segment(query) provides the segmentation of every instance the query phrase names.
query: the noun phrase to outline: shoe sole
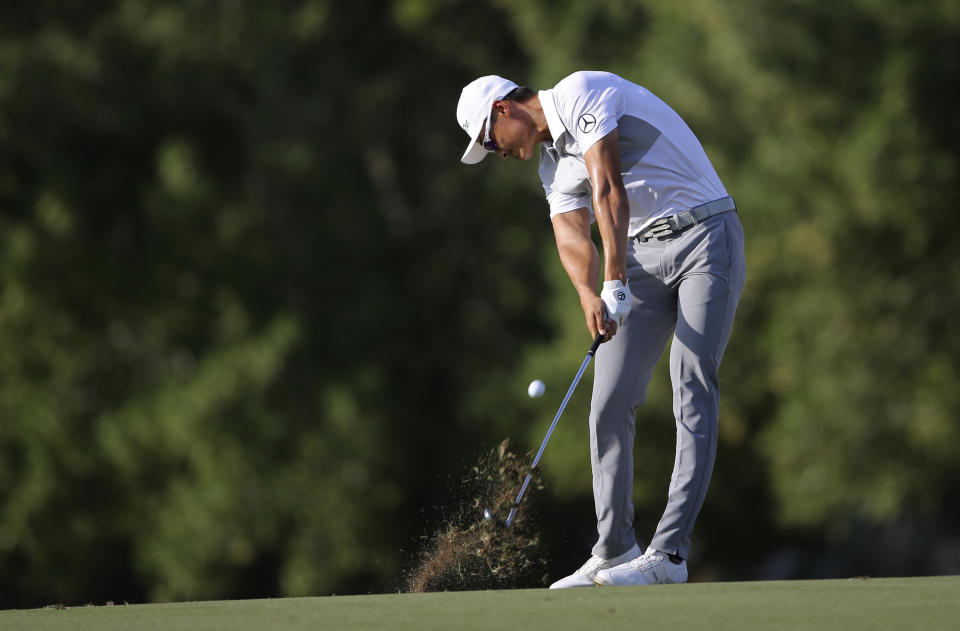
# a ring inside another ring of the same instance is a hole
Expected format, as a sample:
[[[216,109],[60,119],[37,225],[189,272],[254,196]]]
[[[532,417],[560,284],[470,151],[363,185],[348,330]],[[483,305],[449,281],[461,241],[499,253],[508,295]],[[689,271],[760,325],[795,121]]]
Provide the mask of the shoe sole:
[[[597,577],[594,577],[593,582],[596,587],[618,587],[632,586],[639,587],[651,585],[670,584],[670,585],[677,584],[687,584],[686,580],[681,582],[669,581],[665,583],[645,583],[639,584],[635,583],[625,584],[604,583],[599,581]]]

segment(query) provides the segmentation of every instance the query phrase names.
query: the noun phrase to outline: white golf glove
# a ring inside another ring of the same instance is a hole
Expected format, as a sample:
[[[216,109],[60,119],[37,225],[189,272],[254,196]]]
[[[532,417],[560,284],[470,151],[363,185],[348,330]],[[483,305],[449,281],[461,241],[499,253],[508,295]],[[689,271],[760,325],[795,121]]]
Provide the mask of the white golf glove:
[[[600,296],[604,303],[607,313],[609,319],[617,322],[618,326],[622,326],[624,320],[630,311],[631,305],[631,296],[628,288],[624,286],[623,282],[619,280],[613,280],[611,281],[605,281]]]

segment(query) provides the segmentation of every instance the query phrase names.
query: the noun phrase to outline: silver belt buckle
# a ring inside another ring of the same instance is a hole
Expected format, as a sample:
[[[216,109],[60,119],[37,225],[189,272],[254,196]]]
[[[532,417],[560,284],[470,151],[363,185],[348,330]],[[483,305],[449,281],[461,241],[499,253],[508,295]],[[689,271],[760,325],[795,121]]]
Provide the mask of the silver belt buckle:
[[[675,231],[679,231],[691,225],[698,223],[697,217],[690,209],[679,212],[671,217],[674,218],[673,226]]]

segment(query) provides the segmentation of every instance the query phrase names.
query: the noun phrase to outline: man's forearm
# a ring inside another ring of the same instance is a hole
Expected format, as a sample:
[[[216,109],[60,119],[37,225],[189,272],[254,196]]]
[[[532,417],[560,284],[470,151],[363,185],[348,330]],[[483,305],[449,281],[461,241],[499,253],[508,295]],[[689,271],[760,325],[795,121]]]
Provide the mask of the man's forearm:
[[[608,318],[604,301],[597,292],[598,283],[601,266],[599,254],[591,236],[591,216],[586,207],[554,217],[553,223],[558,251],[562,264],[578,294],[591,336],[595,336],[599,332],[604,332],[606,341],[615,334],[618,323]]]
[[[597,288],[600,271],[600,261],[597,249],[591,237],[591,221],[589,212],[585,207],[578,210],[556,216],[553,220],[556,243],[561,263],[568,275],[582,302],[597,297]]]
[[[593,187],[593,199],[594,211],[599,228],[604,251],[604,280],[618,280],[626,283],[626,258],[627,234],[630,212],[628,199],[621,175],[619,154],[618,131],[614,130],[591,147],[585,155],[586,164]]]
[[[629,206],[624,193],[613,186],[604,191],[599,191],[595,196],[594,202],[596,215],[604,252],[604,280],[619,280],[626,283],[626,257],[627,235],[629,216]]]
[[[599,255],[593,241],[588,238],[568,241],[557,244],[560,260],[582,302],[586,299],[597,297],[597,287],[600,270],[600,262]]]

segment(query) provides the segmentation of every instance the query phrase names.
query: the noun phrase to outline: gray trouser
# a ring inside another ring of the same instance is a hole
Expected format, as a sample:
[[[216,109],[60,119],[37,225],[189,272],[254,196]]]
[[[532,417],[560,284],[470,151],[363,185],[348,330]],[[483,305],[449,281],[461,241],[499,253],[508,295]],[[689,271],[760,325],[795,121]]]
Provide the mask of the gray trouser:
[[[694,523],[703,503],[716,457],[719,395],[718,368],[728,340],[745,278],[743,232],[736,213],[727,211],[677,234],[643,243],[631,240],[632,252],[628,249],[627,276],[633,299],[630,315],[611,341],[602,345],[597,352],[590,419],[593,486],[599,538],[592,553],[605,559],[621,555],[635,544],[633,492],[633,452],[636,408],[643,403],[650,378],[671,333],[670,370],[677,435],[675,461],[669,489],[667,505],[650,545],[655,549],[687,558]]]

